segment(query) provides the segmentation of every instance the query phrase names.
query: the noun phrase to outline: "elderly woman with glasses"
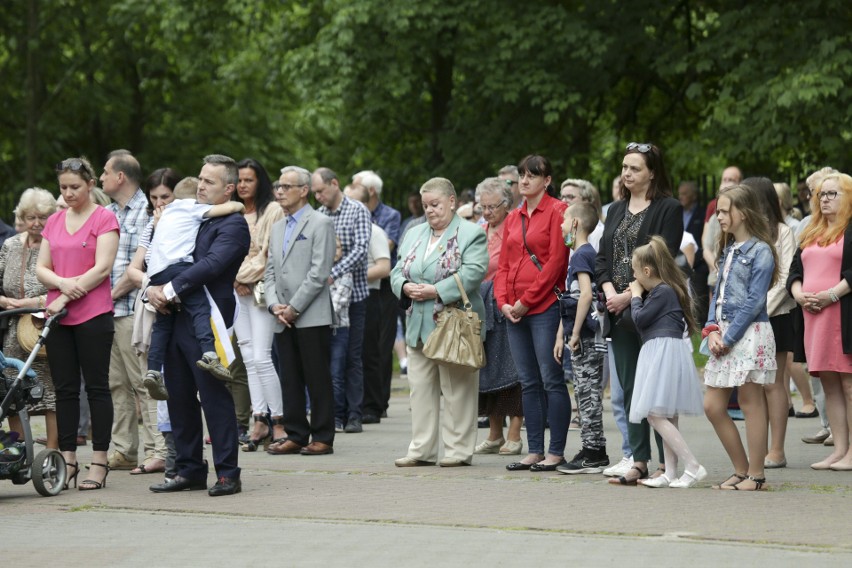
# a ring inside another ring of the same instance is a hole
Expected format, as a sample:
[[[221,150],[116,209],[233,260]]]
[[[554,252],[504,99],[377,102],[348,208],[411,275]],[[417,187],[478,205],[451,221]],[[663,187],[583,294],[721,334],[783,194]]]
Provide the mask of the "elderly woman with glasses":
[[[0,309],[44,308],[47,290],[38,280],[36,274],[36,262],[42,239],[42,232],[48,219],[56,210],[56,201],[49,191],[39,188],[31,188],[24,191],[15,210],[15,216],[23,222],[23,232],[6,240],[0,250]],[[47,363],[44,358],[37,358],[32,366],[44,388],[43,399],[28,407],[29,413],[45,413],[47,435],[46,444],[48,448],[59,449],[55,410],[55,391]],[[2,351],[5,356],[25,360],[30,355],[19,344],[17,332],[18,317],[7,318],[8,326],[3,343]],[[22,433],[20,421],[16,417],[10,419],[11,429]]]
[[[658,235],[664,238],[673,257],[677,256],[683,233],[683,218],[681,204],[672,197],[672,186],[666,172],[661,151],[656,145],[648,143],[629,143],[623,158],[619,197],[609,208],[596,262],[597,285],[605,292],[607,308],[612,320],[611,337],[617,375],[624,392],[625,411],[629,416],[638,357],[642,343],[629,311],[631,296],[629,285],[633,278],[631,262],[634,249],[648,243],[651,236]],[[647,421],[642,419],[641,423],[628,422],[628,439],[633,452],[634,466],[624,475],[611,479],[612,484],[636,485],[639,479],[648,478],[647,462],[651,459],[650,430]],[[661,439],[657,439],[659,454],[663,456]]]
[[[110,275],[119,244],[119,227],[115,215],[90,199],[97,179],[89,162],[83,158],[70,158],[56,165],[60,191],[69,208],[50,217],[44,228],[36,268],[37,277],[47,289],[46,312],[51,316],[67,308],[67,314],[52,330],[46,341],[48,361],[56,389],[56,404],[59,445],[69,469],[69,481],[76,481],[79,468],[76,456],[76,440],[79,415],[80,371],[83,375],[90,408],[93,444],[92,466],[86,479],[80,483],[79,490],[97,490],[105,487],[108,471],[107,458],[113,418],[113,406],[109,386],[110,353],[114,334]]]
[[[852,177],[841,173],[827,174],[820,180],[811,200],[812,220],[801,235],[800,246],[795,255],[788,279],[788,289],[804,312],[804,348],[810,373],[819,376],[825,395],[825,406],[834,442],[834,450],[828,457],[811,465],[813,469],[823,470],[852,471],[852,449],[849,436],[852,419],[852,293],[852,192]]]
[[[476,189],[476,196],[487,224],[484,228],[488,239],[489,265],[480,291],[485,304],[486,316],[485,320],[486,334],[485,348],[487,361],[486,367],[480,371],[479,392],[479,416],[488,417],[490,430],[487,439],[476,446],[475,454],[487,454],[516,455],[522,453],[521,429],[523,418],[523,410],[520,381],[510,352],[506,320],[494,297],[493,280],[496,274],[503,242],[504,224],[513,202],[513,194],[510,186],[497,177],[490,177],[481,182]],[[507,438],[502,437],[505,416],[510,416]]]

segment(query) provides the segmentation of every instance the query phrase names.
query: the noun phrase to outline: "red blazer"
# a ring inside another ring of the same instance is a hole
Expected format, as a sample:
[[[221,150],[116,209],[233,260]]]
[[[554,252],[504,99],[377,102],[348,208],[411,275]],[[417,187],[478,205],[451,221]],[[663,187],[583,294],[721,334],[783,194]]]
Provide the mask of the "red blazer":
[[[517,300],[529,308],[529,315],[542,313],[556,301],[554,286],[562,288],[567,270],[569,250],[564,244],[561,228],[566,204],[544,193],[537,207],[530,214],[526,203],[509,213],[504,225],[503,241],[497,273],[494,279],[494,294],[499,306],[515,304]],[[522,216],[526,225],[526,244],[542,265],[541,271],[534,265],[524,244],[522,233]]]

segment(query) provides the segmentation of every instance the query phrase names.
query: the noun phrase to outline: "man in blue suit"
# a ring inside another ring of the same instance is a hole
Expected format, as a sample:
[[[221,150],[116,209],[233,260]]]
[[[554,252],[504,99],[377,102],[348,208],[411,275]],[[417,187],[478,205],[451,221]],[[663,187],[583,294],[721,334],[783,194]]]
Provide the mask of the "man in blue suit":
[[[191,318],[173,302],[183,293],[204,286],[216,305],[226,328],[232,328],[236,307],[233,284],[239,267],[249,250],[250,236],[248,225],[241,214],[207,219],[199,229],[193,256],[194,264],[166,285],[148,288],[147,298],[157,310],[177,309],[172,342],[166,352],[164,377],[169,396],[168,405],[175,444],[178,475],[170,482],[150,486],[152,492],[169,492],[207,489],[207,467],[202,456],[203,443],[202,408],[211,437],[217,482],[208,492],[210,496],[232,495],[241,491],[240,470],[238,466],[238,436],[234,402],[225,383],[195,365],[202,355],[200,346],[196,339]],[[214,205],[229,201],[236,188],[238,171],[235,161],[227,156],[211,155],[206,157],[200,173],[197,197],[198,202]]]

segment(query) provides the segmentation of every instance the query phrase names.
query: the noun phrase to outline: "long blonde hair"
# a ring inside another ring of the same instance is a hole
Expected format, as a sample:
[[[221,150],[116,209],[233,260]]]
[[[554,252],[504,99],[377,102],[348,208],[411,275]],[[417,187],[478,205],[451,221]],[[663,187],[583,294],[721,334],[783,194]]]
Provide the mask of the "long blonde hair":
[[[823,177],[818,181],[817,186],[812,193],[811,204],[812,218],[801,236],[801,249],[815,243],[821,248],[837,241],[845,231],[852,218],[852,177],[842,173],[833,173]],[[838,222],[833,229],[829,229],[828,221],[821,212],[819,195],[824,184],[828,180],[836,181],[840,190],[837,199],[841,200],[837,218]]]
[[[655,235],[650,238],[648,244],[635,248],[632,256],[641,267],[649,267],[653,274],[674,290],[681,306],[687,324],[688,332],[692,333],[698,330],[699,328],[694,312],[694,305],[688,291],[688,284],[686,278],[681,270],[677,265],[669,250],[666,242],[662,237]]]
[[[767,244],[773,256],[774,266],[770,287],[774,286],[779,276],[779,260],[772,236],[772,232],[768,220],[763,213],[754,191],[747,186],[741,185],[736,185],[720,191],[719,198],[725,197],[729,199],[732,207],[736,208],[744,217],[744,223],[749,235]],[[733,242],[734,236],[722,230],[719,235],[717,261],[717,267],[722,257],[722,252]]]

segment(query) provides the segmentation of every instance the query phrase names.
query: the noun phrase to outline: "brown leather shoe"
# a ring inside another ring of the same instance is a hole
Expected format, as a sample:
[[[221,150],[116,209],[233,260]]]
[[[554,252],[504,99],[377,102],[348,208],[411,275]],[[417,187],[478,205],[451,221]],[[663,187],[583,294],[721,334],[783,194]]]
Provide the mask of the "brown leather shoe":
[[[267,448],[267,454],[276,455],[299,454],[304,447],[288,439],[271,445]]]
[[[307,446],[301,449],[301,455],[324,455],[333,454],[333,446],[320,442],[314,441]]]

